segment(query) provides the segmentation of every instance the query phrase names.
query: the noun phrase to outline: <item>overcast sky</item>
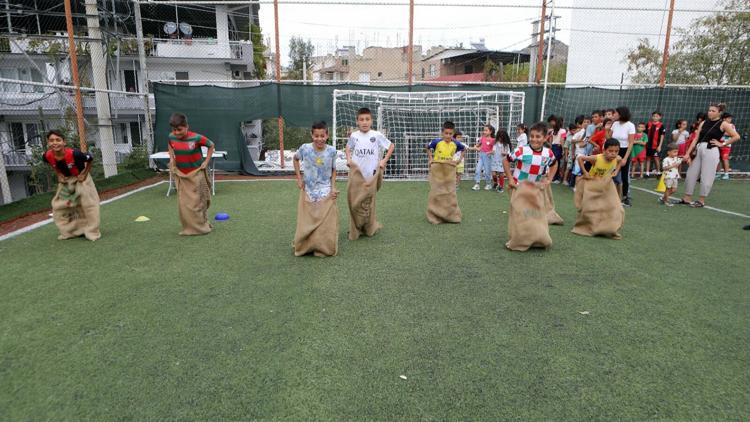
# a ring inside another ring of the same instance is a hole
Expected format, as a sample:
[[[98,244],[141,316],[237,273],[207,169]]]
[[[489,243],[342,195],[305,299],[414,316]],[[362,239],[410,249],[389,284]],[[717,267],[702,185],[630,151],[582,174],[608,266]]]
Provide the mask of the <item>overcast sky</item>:
[[[355,45],[359,53],[365,46],[405,46],[408,41],[408,6],[351,6],[283,5],[279,5],[281,46],[285,65],[288,61],[288,44],[291,37],[297,35],[311,40],[316,49],[316,55],[324,55],[346,45]],[[485,39],[488,48],[498,50],[517,50],[529,45],[532,29],[531,22],[540,16],[540,0],[495,0],[495,4],[507,5],[509,7],[421,6],[415,7],[415,43],[422,45],[425,50],[431,46],[443,45],[450,46],[462,43],[467,47],[481,38]],[[617,35],[629,45],[640,37],[650,37],[654,43],[663,44],[667,12],[642,12],[639,8],[667,8],[670,0],[557,0],[557,6],[629,7],[633,10],[590,13],[593,19],[587,19],[588,11],[573,12],[569,9],[556,9],[555,15],[560,16],[558,38],[569,45],[572,34],[579,33],[574,39],[595,41],[602,38],[602,31],[623,32]],[[260,9],[260,20],[266,36],[270,38],[273,47],[273,5],[263,4]],[[705,9],[714,5],[716,0],[676,0],[676,9]],[[683,26],[701,14],[694,13],[675,13],[675,26]],[[493,3],[488,0],[451,0],[455,4],[478,3]],[[576,22],[570,21],[573,15],[577,16]]]

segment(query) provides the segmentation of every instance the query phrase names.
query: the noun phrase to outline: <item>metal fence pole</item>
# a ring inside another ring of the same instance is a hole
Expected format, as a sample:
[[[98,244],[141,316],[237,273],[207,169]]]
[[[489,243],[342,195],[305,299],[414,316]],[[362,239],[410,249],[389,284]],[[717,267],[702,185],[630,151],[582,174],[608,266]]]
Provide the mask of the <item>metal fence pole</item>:
[[[280,93],[281,85],[281,67],[279,25],[278,0],[274,0],[274,13],[275,35],[275,51],[276,59],[275,68],[277,88],[277,97],[279,112],[281,109],[281,97]],[[280,113],[277,119],[279,138],[280,162],[280,166],[283,170],[285,166],[284,155],[284,120]]]
[[[547,0],[542,0],[542,6],[540,22],[539,31],[539,37],[537,53],[536,73],[535,82],[538,86],[540,84],[542,75],[542,66],[543,60],[544,40],[545,24],[546,16],[546,4]]]
[[[148,75],[142,23],[140,4],[140,0],[134,0],[134,9],[137,37],[139,60],[141,75],[141,92],[143,93],[144,105],[144,111],[146,130],[145,135],[148,154],[154,153],[154,140],[152,120],[150,111],[148,81]]]
[[[407,52],[408,50],[408,84],[410,87],[413,83],[413,67],[414,45],[413,39],[414,33],[414,0],[409,0],[409,42]]]

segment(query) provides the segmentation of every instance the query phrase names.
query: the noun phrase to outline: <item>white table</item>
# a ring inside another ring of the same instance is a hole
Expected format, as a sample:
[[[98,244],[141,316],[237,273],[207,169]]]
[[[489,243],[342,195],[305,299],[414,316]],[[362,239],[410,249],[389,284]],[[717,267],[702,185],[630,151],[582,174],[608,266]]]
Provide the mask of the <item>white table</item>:
[[[221,158],[226,159],[229,154],[225,151],[214,151],[212,155],[212,159],[210,163],[209,172],[211,180],[211,184],[212,194],[215,195],[215,158]],[[149,158],[152,160],[169,160],[169,152],[159,152],[150,155]],[[168,190],[166,196],[169,196],[174,185],[173,176],[171,170],[169,172],[169,185]],[[203,151],[202,153],[204,160],[207,156],[207,151]]]

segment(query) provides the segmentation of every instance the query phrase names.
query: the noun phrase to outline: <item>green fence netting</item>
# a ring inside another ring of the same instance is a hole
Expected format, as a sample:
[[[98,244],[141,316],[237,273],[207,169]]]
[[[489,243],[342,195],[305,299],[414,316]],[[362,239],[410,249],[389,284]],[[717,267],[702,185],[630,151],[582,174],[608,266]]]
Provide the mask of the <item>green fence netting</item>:
[[[188,116],[191,129],[207,136],[217,143],[217,149],[228,151],[228,159],[216,163],[217,168],[229,171],[238,171],[248,174],[259,174],[249,154],[241,129],[242,122],[283,117],[288,127],[307,127],[316,120],[332,121],[333,91],[337,89],[422,92],[429,91],[466,90],[491,91],[498,90],[524,92],[526,96],[524,121],[529,124],[538,120],[541,112],[542,87],[501,87],[470,85],[448,87],[423,85],[386,87],[349,84],[332,85],[266,84],[253,87],[233,88],[210,86],[188,86],[156,83],[154,87],[156,111],[155,144],[158,151],[166,150],[169,116],[174,112],[182,112]],[[646,121],[654,110],[661,110],[670,133],[677,119],[693,120],[698,112],[705,111],[711,102],[724,102],[735,117],[737,128],[743,138],[733,149],[732,164],[736,170],[750,171],[750,143],[746,141],[750,126],[750,89],[710,87],[700,88],[645,88],[631,89],[571,88],[554,87],[548,89],[545,105],[545,114],[562,115],[569,123],[577,114],[589,114],[592,110],[623,105],[630,107],[635,122]]]

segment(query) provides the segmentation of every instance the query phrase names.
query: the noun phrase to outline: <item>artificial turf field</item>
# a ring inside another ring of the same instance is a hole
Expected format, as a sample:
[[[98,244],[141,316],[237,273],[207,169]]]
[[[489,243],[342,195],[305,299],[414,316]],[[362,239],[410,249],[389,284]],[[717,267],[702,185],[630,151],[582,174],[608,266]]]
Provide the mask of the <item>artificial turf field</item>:
[[[58,242],[54,224],[0,243],[0,420],[162,420],[166,419],[403,420],[750,420],[750,232],[741,229],[749,220],[708,210],[657,206],[655,196],[634,190],[634,207],[627,210],[623,241],[578,237],[570,233],[574,217],[571,191],[554,186],[557,209],[567,225],[550,229],[554,244],[550,251],[506,252],[508,196],[483,191],[473,192],[465,181],[458,197],[465,218],[461,225],[431,226],[424,217],[428,188],[427,182],[386,182],[378,197],[378,215],[385,228],[371,240],[347,241],[346,183],[340,183],[341,234],[338,258],[295,258],[290,247],[295,228],[297,189],[292,181],[219,183],[211,210],[228,212],[233,217],[205,237],[179,238],[176,197],[164,198],[165,184],[102,206],[103,238],[94,243],[80,239]],[[708,205],[750,215],[750,182],[717,182]],[[139,215],[149,216],[150,223],[132,222]],[[651,188],[654,180],[635,184]]]

